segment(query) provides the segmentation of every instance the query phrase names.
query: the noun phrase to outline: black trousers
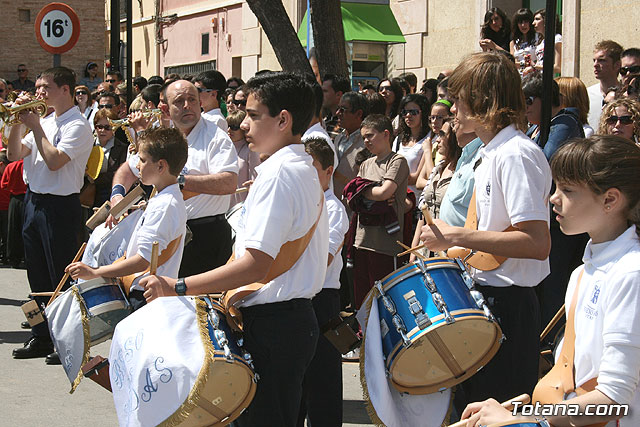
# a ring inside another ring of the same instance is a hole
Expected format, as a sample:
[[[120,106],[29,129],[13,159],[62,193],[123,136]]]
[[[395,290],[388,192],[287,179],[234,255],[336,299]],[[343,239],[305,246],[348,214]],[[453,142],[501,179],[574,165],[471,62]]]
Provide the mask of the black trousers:
[[[24,208],[24,216],[23,235],[25,250],[25,258],[29,283],[32,292],[42,292],[53,291],[63,276],[65,267],[71,262],[79,247],[79,240],[81,207],[77,193],[67,196],[58,196],[47,194],[38,194],[27,190]],[[49,337],[48,327],[46,321],[31,329],[35,336],[45,338]],[[49,297],[35,297],[36,301],[39,305],[48,301]],[[64,290],[70,284],[67,280]]]
[[[188,220],[187,224],[192,233],[192,239],[187,246],[185,246],[179,271],[179,277],[186,277],[202,273],[216,268],[225,264],[230,258],[232,251],[231,228],[225,218],[224,214],[219,215]]]
[[[7,257],[10,263],[13,267],[17,267],[24,258],[24,246],[22,233],[24,218],[24,202],[25,194],[20,195],[11,195],[8,213],[7,251]]]
[[[241,308],[244,327],[244,347],[251,354],[256,370],[260,377],[254,399],[248,407],[233,425],[243,427],[292,427],[296,424],[302,393],[303,378],[314,355],[318,338],[318,325],[311,301],[307,299],[296,299],[288,301]]]
[[[343,411],[342,356],[336,348],[324,335],[319,335],[315,354],[305,374],[303,386],[303,393],[298,420],[298,427],[303,427],[306,416],[308,418],[308,426],[341,426]],[[336,289],[324,289],[312,299],[313,306],[320,329],[331,319],[339,315],[340,307],[340,291]]]
[[[511,286],[502,288],[476,285],[477,289],[482,293],[492,313],[496,318],[506,339],[492,360],[477,373],[457,387],[454,399],[455,408],[459,416],[468,403],[494,398],[501,402],[525,393],[531,395],[538,379],[540,317],[539,306],[534,288]]]

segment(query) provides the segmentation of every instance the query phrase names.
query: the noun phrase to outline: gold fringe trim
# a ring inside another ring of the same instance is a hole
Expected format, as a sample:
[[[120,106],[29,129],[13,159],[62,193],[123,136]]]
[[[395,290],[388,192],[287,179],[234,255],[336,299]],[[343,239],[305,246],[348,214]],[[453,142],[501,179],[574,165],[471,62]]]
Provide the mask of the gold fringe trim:
[[[76,286],[75,285],[70,288],[80,307],[84,342],[84,350],[82,360],[79,371],[71,386],[70,395],[74,392],[84,376],[81,368],[89,361],[90,353],[90,344],[91,340],[89,320],[87,310],[84,301],[80,295]]]
[[[197,298],[195,299],[196,309],[196,320],[198,324],[203,345],[205,351],[203,365],[198,374],[196,381],[184,403],[170,416],[158,425],[164,427],[173,427],[178,425],[187,419],[198,404],[201,393],[209,377],[209,373],[213,368],[215,354],[215,350],[209,336],[207,317],[207,306],[204,300]]]
[[[373,424],[379,426],[384,426],[384,424],[378,415],[370,399],[366,382],[365,369],[365,350],[366,328],[368,328],[368,320],[367,321],[367,326],[363,332],[363,336],[360,347],[359,365],[360,375],[360,380],[363,391],[363,398],[365,401],[365,408]],[[375,288],[372,288],[371,292],[371,298],[368,299],[368,302],[364,308],[366,311],[366,319],[368,319],[370,315],[371,305],[376,299],[375,294],[377,292]]]

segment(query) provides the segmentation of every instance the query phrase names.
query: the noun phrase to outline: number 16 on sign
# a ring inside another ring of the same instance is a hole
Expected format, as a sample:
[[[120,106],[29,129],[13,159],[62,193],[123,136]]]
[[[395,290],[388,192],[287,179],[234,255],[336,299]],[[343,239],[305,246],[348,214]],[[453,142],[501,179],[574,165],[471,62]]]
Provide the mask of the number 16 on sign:
[[[54,66],[60,65],[60,54],[68,51],[75,45],[78,40],[80,32],[80,24],[79,19],[75,11],[67,5],[62,3],[50,3],[40,10],[35,21],[35,30],[37,39],[41,46],[48,52],[54,54]]]

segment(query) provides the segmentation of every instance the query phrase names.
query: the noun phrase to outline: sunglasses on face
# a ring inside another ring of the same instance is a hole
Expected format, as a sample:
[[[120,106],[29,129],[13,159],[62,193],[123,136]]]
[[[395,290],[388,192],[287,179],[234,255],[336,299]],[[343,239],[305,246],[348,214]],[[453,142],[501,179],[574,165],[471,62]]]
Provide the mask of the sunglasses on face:
[[[382,86],[379,88],[379,92],[388,91],[392,91],[391,86]]]
[[[240,126],[238,125],[229,125],[229,129],[235,131],[240,130]]]
[[[627,74],[628,73],[639,73],[640,71],[640,66],[636,65],[637,66],[621,67],[620,70],[620,74],[623,76]]]
[[[402,116],[406,116],[407,114],[411,116],[417,116],[420,114],[420,110],[416,109],[404,109],[400,112]]]
[[[97,105],[99,106],[96,108],[101,109],[105,108],[110,109],[114,107],[114,105],[112,104],[105,104],[101,105]]]
[[[18,69],[17,72],[25,72],[28,70],[26,69]]]
[[[245,106],[246,104],[246,100],[233,100],[232,103],[236,106]]]
[[[216,89],[210,89],[198,87],[195,88],[199,91],[197,92],[201,93],[203,92],[208,93],[212,92]]]
[[[98,124],[94,126],[96,127],[94,128],[108,131],[112,129],[113,128],[109,125],[104,125]]]
[[[526,105],[531,106],[534,102],[536,97],[534,96],[529,96],[531,97],[527,97],[525,101]]]
[[[110,83],[114,83],[117,81],[114,79],[107,79],[106,82]]]
[[[79,91],[78,91],[74,94],[79,95],[88,95],[88,92],[86,91],[81,90]]]
[[[623,116],[619,116],[611,115],[613,116],[609,116],[606,120],[607,125],[616,125],[619,120],[622,125],[629,125],[633,123],[632,116],[630,115]]]

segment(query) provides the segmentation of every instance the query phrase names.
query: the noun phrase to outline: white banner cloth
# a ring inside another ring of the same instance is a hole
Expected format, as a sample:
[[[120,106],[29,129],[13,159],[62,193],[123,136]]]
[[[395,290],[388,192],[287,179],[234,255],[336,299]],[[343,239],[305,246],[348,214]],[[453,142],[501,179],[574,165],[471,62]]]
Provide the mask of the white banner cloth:
[[[73,286],[57,297],[45,310],[51,336],[56,350],[59,355],[61,362],[67,376],[72,384],[72,389],[72,393],[79,382],[78,378],[83,362],[83,357],[88,347],[88,343],[85,343],[84,331],[82,321],[82,313],[81,304],[78,299],[76,287]]]
[[[97,267],[105,265],[110,265],[117,259],[124,255],[130,238],[140,217],[144,211],[143,209],[137,209],[128,215],[113,228],[109,229],[104,223],[96,227],[90,236],[82,260],[83,263],[92,267]]]
[[[110,365],[110,378],[117,415],[120,426],[155,426],[171,416],[187,399],[203,364],[205,352],[196,317],[194,298],[185,297],[168,297],[156,299],[127,317],[116,326],[109,355]]]
[[[424,395],[416,395],[402,394],[393,387],[385,375],[385,364],[383,356],[380,322],[377,302],[374,297],[367,319],[365,309],[368,305],[368,300],[372,298],[370,293],[356,316],[365,334],[365,348],[360,350],[364,355],[364,365],[365,378],[369,399],[379,418],[387,427],[402,427],[411,426],[440,427],[448,411],[451,395],[451,390]]]

